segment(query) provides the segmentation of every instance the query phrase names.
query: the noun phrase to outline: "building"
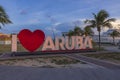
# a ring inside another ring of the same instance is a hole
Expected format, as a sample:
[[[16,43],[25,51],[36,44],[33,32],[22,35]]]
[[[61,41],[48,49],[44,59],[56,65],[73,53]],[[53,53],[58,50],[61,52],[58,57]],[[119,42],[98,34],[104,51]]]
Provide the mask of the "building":
[[[63,37],[68,36],[68,32],[62,32],[62,36],[65,36]]]
[[[115,30],[120,33],[120,29],[110,29],[108,30],[101,35],[101,43],[113,43],[113,38],[109,35]],[[93,41],[98,42],[99,40],[99,36],[97,35],[95,35],[91,38],[93,38]],[[115,38],[115,44],[117,44],[120,40],[120,36],[116,37]]]
[[[0,44],[7,44],[5,45],[11,44],[11,38],[10,34],[6,34],[0,33]]]
[[[111,29],[107,30],[105,33],[104,31],[102,35],[105,36],[110,36],[110,34],[114,31],[116,31],[120,33],[120,29]]]

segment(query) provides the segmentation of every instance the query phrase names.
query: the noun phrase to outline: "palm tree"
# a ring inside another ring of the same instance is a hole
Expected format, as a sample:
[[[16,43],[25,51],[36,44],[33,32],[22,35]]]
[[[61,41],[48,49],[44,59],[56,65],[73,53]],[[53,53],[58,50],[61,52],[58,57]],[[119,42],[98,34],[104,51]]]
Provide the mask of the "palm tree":
[[[2,6],[0,6],[0,27],[1,29],[3,25],[4,26],[6,24],[12,23],[9,19],[9,18],[7,14]]]
[[[91,28],[92,27],[86,26],[84,29],[84,35],[86,36],[90,35],[88,36],[92,36],[94,33]]]
[[[91,28],[92,27],[86,26],[83,31],[80,27],[75,27],[74,30],[69,30],[68,35],[69,37],[74,36],[80,36],[84,34],[87,36],[90,35],[91,37],[94,33]]]
[[[79,27],[76,26],[73,30],[69,30],[68,35],[69,37],[74,36],[81,36],[83,34],[83,30]]]
[[[70,30],[69,29],[68,36],[70,37],[74,35],[74,31]]]
[[[74,35],[78,35],[77,36],[83,35],[83,30],[79,27],[76,26],[74,29]]]
[[[109,15],[107,11],[103,10],[100,10],[97,14],[93,13],[94,19],[90,20],[86,20],[85,23],[89,23],[89,25],[87,25],[93,28],[97,28],[97,29],[99,36],[99,49],[100,51],[101,41],[100,36],[101,28],[107,27],[108,28],[112,28],[112,26],[111,22],[115,21],[115,19],[113,18],[109,18],[108,20]]]
[[[120,36],[120,33],[118,31],[114,30],[110,35],[113,39],[113,44],[115,44],[115,37],[116,37]]]

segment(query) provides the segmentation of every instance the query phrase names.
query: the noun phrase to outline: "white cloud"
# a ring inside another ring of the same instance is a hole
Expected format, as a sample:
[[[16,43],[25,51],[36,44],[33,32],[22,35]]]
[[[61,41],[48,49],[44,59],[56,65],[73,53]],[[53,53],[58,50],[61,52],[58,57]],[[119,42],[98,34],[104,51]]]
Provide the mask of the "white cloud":
[[[57,26],[61,24],[62,23],[58,22],[52,25]]]
[[[39,12],[35,12],[30,15],[37,17],[40,17],[45,15],[45,12],[43,11],[37,11]]]
[[[113,28],[120,29],[120,19],[118,19],[114,22],[111,22],[113,26]]]
[[[58,33],[62,32],[53,27],[46,27],[45,30],[53,32],[54,30],[54,33]]]
[[[35,24],[40,23],[40,20],[38,19],[32,19],[27,22],[30,24]]]
[[[28,13],[27,10],[21,10],[20,13],[20,15],[26,15]]]

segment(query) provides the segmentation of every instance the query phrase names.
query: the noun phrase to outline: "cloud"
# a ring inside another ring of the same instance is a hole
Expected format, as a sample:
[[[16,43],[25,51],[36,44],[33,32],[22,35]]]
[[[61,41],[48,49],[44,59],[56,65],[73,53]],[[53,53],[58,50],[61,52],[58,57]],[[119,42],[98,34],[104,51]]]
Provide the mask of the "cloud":
[[[60,33],[62,31],[55,29],[57,28],[51,27],[46,27],[45,30],[52,32],[54,31],[54,33]]]
[[[58,22],[53,24],[55,27],[63,23]]]
[[[20,13],[20,15],[24,15],[28,14],[27,10],[23,9],[25,10],[21,10]]]
[[[120,29],[120,19],[118,19],[114,22],[111,22],[113,26],[113,28]]]
[[[36,24],[40,23],[40,19],[31,19],[27,22],[30,24]]]
[[[43,11],[36,11],[38,12],[34,12],[30,15],[37,17],[40,17],[45,15],[45,12]]]
[[[57,23],[57,20],[54,18],[55,17],[49,14],[45,14],[45,17],[52,23]]]

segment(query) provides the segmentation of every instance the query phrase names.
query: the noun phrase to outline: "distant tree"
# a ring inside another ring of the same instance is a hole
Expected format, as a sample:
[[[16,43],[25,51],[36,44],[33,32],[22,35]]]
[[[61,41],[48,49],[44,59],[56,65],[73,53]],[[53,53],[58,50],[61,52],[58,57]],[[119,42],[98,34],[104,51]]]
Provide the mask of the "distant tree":
[[[108,20],[109,15],[107,11],[103,10],[100,10],[97,14],[93,13],[94,18],[91,20],[87,20],[84,22],[90,24],[88,26],[92,27],[93,28],[97,28],[97,29],[99,36],[99,49],[100,51],[101,41],[100,36],[101,28],[108,27],[108,28],[112,28],[112,26],[111,22],[115,21],[115,19],[113,18],[109,18]]]
[[[115,44],[115,37],[116,37],[120,36],[120,33],[118,31],[114,30],[111,34],[110,32],[110,35],[113,39],[113,44]]]
[[[8,24],[12,23],[9,18],[7,14],[2,6],[0,6],[0,25],[1,23],[0,28],[2,28],[2,26],[6,25],[4,24]]]
[[[86,26],[83,31],[80,27],[75,27],[74,30],[70,30],[68,33],[68,36],[81,36],[85,34],[86,36],[90,35],[88,36],[92,36],[94,33],[91,28],[92,27]]]
[[[68,36],[70,37],[74,35],[74,31],[70,30],[69,29]]]
[[[74,36],[79,36],[83,35],[83,30],[79,27],[76,26],[73,30],[69,30],[68,35],[69,37]]]
[[[74,29],[74,35],[79,36],[83,35],[83,30],[79,27],[76,26]]]
[[[84,29],[84,34],[87,36],[93,36],[94,34],[94,33],[90,26],[86,26]]]

